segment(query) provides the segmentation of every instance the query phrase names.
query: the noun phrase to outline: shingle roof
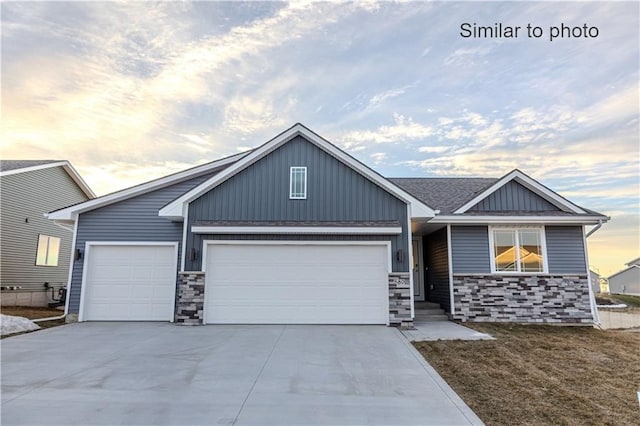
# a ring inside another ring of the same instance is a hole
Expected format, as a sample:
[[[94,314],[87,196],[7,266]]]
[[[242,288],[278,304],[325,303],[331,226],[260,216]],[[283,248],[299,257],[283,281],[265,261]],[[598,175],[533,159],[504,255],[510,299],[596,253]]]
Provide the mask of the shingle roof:
[[[61,160],[0,160],[0,171],[4,172],[5,171],[15,170],[25,168],[43,165],[63,161]]]
[[[440,214],[449,214],[481,192],[498,181],[498,178],[389,178],[389,180],[432,208],[440,211]]]

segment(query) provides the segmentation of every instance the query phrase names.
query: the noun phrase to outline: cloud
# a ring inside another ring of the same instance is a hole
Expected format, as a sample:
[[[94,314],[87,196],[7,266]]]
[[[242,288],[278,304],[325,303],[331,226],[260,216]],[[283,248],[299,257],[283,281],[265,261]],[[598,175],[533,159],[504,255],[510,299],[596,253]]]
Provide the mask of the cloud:
[[[433,128],[429,126],[425,126],[414,122],[411,117],[406,117],[400,114],[394,114],[394,124],[390,126],[381,126],[377,129],[371,130],[352,131],[341,136],[341,141],[345,147],[349,147],[354,144],[371,142],[376,143],[395,143],[400,141],[415,140],[423,139],[433,134]]]
[[[374,163],[374,164],[379,165],[387,159],[387,154],[382,152],[378,152],[370,155]]]
[[[3,67],[2,101],[3,105],[2,154],[4,158],[65,158],[87,170],[85,178],[90,185],[100,188],[104,175],[97,171],[97,165],[134,163],[137,169],[149,168],[151,173],[169,157],[185,164],[235,152],[233,144],[241,142],[246,134],[259,138],[261,133],[274,133],[291,124],[290,115],[298,102],[292,90],[298,80],[297,75],[285,72],[265,80],[263,63],[268,60],[270,52],[315,32],[358,9],[357,5],[333,5],[289,4],[220,31],[215,27],[197,28],[193,15],[198,4],[163,3],[151,5],[139,3],[70,3],[64,14],[52,6],[3,5]],[[45,54],[39,50],[18,48],[23,44],[40,39],[63,45],[55,54]],[[189,105],[199,105],[200,120],[184,111]],[[125,180],[131,184],[139,183],[134,175],[124,172]],[[182,119],[188,120],[193,126],[176,129]]]

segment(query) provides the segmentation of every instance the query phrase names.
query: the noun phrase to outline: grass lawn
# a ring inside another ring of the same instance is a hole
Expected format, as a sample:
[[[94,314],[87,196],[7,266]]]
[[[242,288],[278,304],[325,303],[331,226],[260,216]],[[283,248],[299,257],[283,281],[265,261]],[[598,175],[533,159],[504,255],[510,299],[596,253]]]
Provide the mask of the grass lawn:
[[[502,324],[470,324],[471,328],[493,335],[497,341],[454,341],[420,342],[414,344],[427,360],[487,425],[538,425],[543,424],[566,425],[640,425],[640,407],[637,394],[640,389],[640,332],[602,331],[586,327],[566,327]]]
[[[621,294],[599,294],[596,296],[596,300],[599,305],[616,304],[625,304],[630,307],[640,308],[640,296],[627,295]]]

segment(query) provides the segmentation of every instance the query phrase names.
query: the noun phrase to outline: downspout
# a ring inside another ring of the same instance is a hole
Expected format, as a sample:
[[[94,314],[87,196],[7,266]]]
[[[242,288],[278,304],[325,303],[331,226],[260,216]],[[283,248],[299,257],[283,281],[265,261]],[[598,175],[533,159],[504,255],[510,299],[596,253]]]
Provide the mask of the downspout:
[[[594,327],[601,328],[601,323],[598,311],[594,293],[591,284],[591,275],[589,265],[587,243],[587,238],[598,230],[602,227],[603,221],[599,220],[597,225],[584,236],[584,244],[585,258],[587,269],[587,281],[588,285],[591,308],[592,313],[594,320]]]
[[[586,234],[585,238],[587,238],[601,228],[602,224],[603,224],[602,220],[599,220],[597,225],[591,230]]]
[[[58,222],[59,221],[54,220],[54,224],[62,228],[73,232],[71,248],[70,262],[68,275],[67,288],[67,298],[65,302],[65,307],[64,312],[62,315],[51,317],[35,319],[30,320],[35,323],[47,321],[51,321],[61,319],[65,319],[68,313],[68,309],[70,294],[70,287],[75,258],[74,260],[74,255],[76,243],[77,231],[77,227],[79,220],[77,216],[74,222],[73,229],[70,229]],[[46,213],[44,215],[48,220],[48,214]]]

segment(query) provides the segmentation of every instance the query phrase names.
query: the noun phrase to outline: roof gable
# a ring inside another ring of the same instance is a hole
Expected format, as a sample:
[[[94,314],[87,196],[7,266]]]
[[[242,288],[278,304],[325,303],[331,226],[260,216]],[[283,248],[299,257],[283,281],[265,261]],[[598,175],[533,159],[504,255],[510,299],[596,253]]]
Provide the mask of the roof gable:
[[[587,212],[581,208],[548,188],[517,169],[516,169],[501,178],[495,183],[454,211],[454,214],[462,214],[472,210],[480,203],[483,203],[486,198],[489,205],[492,198],[488,198],[509,183],[513,181],[533,194],[539,196],[534,200],[545,202],[555,207],[561,211],[579,214],[587,214]],[[510,189],[519,188],[512,185],[504,190],[505,191]]]
[[[159,211],[159,215],[174,220],[182,220],[185,215],[187,205],[204,194],[242,171],[295,138],[300,136],[364,177],[411,206],[411,216],[416,217],[424,217],[428,218],[436,216],[434,210],[360,162],[299,123],[298,123],[256,149],[240,160],[215,176],[168,204]]]
[[[469,211],[511,211],[548,212],[561,210],[557,206],[551,203],[544,198],[526,188],[515,180],[511,180],[495,190],[495,191],[469,209]]]
[[[96,195],[90,188],[71,164],[69,161],[63,160],[0,160],[0,176],[5,176],[31,172],[54,167],[62,167],[69,176],[82,192],[90,199],[94,199]]]
[[[212,171],[216,169],[225,167],[237,161],[249,152],[244,152],[239,154],[234,155],[199,166],[122,190],[109,194],[81,203],[51,212],[47,216],[49,219],[62,221],[74,221],[78,214],[89,211],[125,200],[175,184]]]

